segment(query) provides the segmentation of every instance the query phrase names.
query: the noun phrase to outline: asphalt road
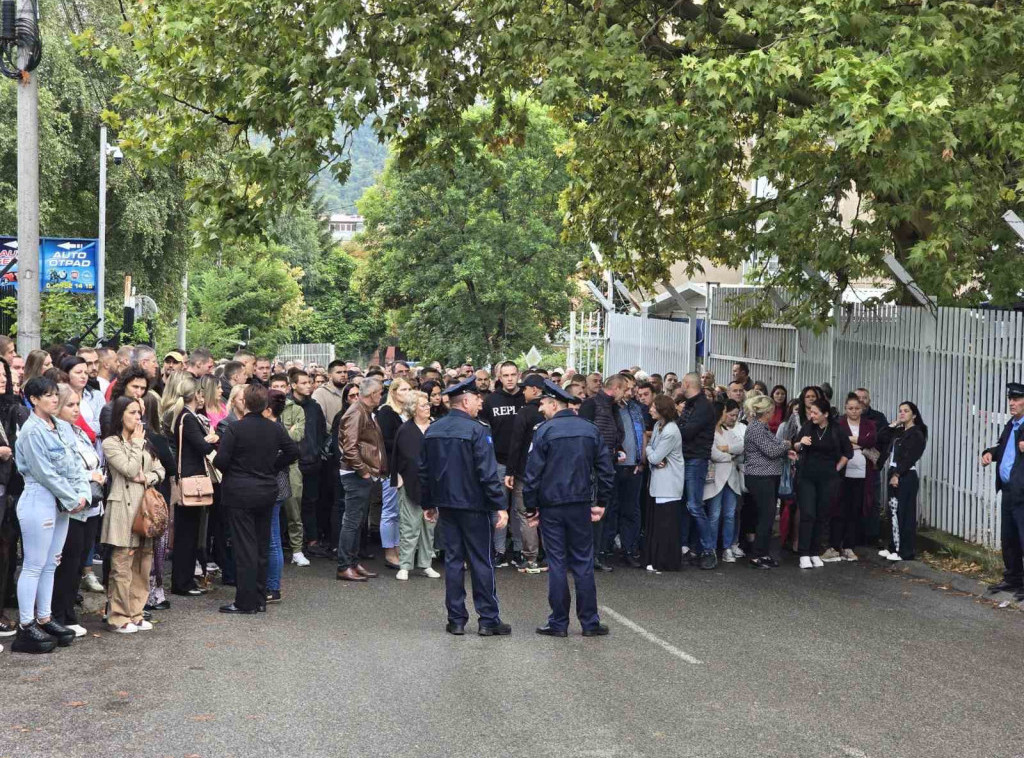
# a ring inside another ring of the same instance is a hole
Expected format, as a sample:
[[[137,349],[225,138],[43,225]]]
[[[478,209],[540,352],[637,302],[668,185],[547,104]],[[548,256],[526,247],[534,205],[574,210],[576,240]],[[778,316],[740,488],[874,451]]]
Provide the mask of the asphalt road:
[[[284,603],[257,617],[229,617],[215,612],[231,591],[223,587],[200,599],[175,598],[153,631],[125,637],[104,632],[97,617],[86,622],[90,635],[49,656],[0,655],[0,756],[134,756],[445,757],[826,756],[873,758],[968,756],[991,758],[1024,754],[1019,728],[1024,707],[1024,615],[863,564],[833,564],[808,573],[789,565],[772,572],[751,571],[744,563],[656,576],[625,568],[599,578],[599,599],[612,632],[607,638],[583,639],[575,622],[568,639],[539,638],[532,630],[546,617],[546,577],[498,571],[502,617],[514,626],[511,638],[450,637],[443,632],[443,581],[414,576],[407,584],[394,581],[392,572],[363,586],[336,582],[330,562],[318,561],[309,569],[285,568]]]

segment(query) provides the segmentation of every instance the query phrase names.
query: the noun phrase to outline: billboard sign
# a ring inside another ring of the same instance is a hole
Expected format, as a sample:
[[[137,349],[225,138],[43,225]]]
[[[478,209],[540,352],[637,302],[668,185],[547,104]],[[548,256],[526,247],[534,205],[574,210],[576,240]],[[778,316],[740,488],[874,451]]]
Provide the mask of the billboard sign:
[[[78,238],[40,238],[40,291],[62,291],[84,294],[95,294],[97,281],[97,258],[98,240]],[[17,239],[12,237],[0,237],[0,270],[6,267],[18,253]],[[1,278],[0,287],[17,285],[17,264]]]

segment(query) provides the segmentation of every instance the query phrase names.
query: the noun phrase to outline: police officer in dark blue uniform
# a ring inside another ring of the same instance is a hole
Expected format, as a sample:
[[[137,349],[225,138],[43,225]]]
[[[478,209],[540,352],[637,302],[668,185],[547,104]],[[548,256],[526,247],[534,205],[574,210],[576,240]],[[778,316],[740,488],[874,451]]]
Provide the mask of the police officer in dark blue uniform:
[[[996,463],[996,489],[1002,493],[1001,510],[1001,543],[1004,566],[1003,580],[989,587],[989,592],[1014,591],[1016,600],[1024,600],[1024,384],[1012,382],[1007,384],[1007,398],[1011,417],[1004,427],[996,446],[984,451],[981,462],[984,467]]]
[[[479,617],[478,633],[482,636],[503,636],[511,633],[511,626],[500,620],[492,553],[493,530],[507,525],[507,500],[500,481],[489,427],[476,419],[482,405],[482,399],[472,376],[442,393],[450,398],[450,412],[428,427],[422,444],[420,462],[421,505],[430,521],[436,520],[440,510],[440,526],[445,552],[446,605],[448,618],[447,633],[463,636],[468,619],[464,581],[465,565],[469,566],[475,608]],[[492,526],[491,513],[496,511],[498,520]]]
[[[599,622],[594,572],[594,538],[591,523],[602,518],[605,503],[612,491],[615,475],[609,452],[595,425],[568,408],[575,398],[551,382],[546,380],[539,408],[547,420],[536,429],[527,463],[523,493],[528,516],[535,524],[539,518],[540,530],[548,561],[550,615],[546,624],[536,630],[539,635],[566,637],[569,620],[570,598],[567,573],[572,572],[576,590],[576,609],[585,637],[608,635],[608,627]],[[596,488],[596,504],[592,505]]]

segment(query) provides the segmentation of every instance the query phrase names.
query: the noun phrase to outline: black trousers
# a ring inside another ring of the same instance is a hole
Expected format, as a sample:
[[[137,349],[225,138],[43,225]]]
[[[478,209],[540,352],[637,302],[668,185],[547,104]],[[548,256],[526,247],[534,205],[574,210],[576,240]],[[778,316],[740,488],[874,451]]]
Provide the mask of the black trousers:
[[[12,498],[0,523],[0,617],[9,599],[16,594],[16,583],[14,579],[17,563],[17,545],[20,535],[20,531],[17,518],[15,514],[15,505]]]
[[[756,504],[757,519],[755,528],[754,557],[769,557],[772,532],[776,511],[776,506],[780,477],[776,476],[746,476],[744,480],[749,493]]]
[[[303,525],[304,538],[306,542],[316,542],[319,538],[318,521],[320,481],[320,474],[318,471],[313,473],[302,473],[303,489],[300,508]]]
[[[273,509],[273,498],[261,503],[253,504],[251,497],[247,507],[229,507],[226,512],[229,525],[232,531],[236,568],[236,585],[235,606],[243,610],[254,610],[266,602],[266,590],[271,520]]]
[[[316,520],[319,540],[327,545],[335,547],[339,534],[340,524],[336,517],[336,501],[339,475],[337,461],[324,461],[322,466],[317,487],[318,491],[318,497],[316,507]]]
[[[1005,487],[1002,489],[1001,510],[1001,545],[1004,564],[1004,581],[1016,587],[1024,586],[1024,496]]]
[[[52,616],[60,625],[73,625],[78,623],[75,601],[81,576],[81,562],[82,552],[86,549],[87,523],[71,518],[69,522],[67,535],[59,563],[55,569],[52,602]],[[98,517],[89,521],[100,521]]]
[[[172,592],[183,592],[196,587],[194,574],[199,548],[198,544],[202,513],[205,506],[186,506],[175,505],[174,540],[172,570]]]
[[[207,554],[212,556],[214,561],[221,569],[223,582],[229,585],[235,583],[235,570],[231,534],[226,513],[229,504],[225,503],[221,485],[214,485],[214,503],[209,515],[209,536],[208,543],[212,543],[212,550],[208,547]]]
[[[890,491],[890,513],[892,521],[892,530],[889,547],[890,552],[897,553],[905,560],[915,559],[917,510],[917,496],[919,488],[919,480],[916,471],[909,471],[899,480],[899,484],[894,493]]]
[[[861,523],[865,492],[866,479],[844,477],[838,495],[838,510],[831,520],[830,546],[838,551],[847,548],[852,550],[857,543],[858,531]]]
[[[799,553],[801,557],[819,555],[821,551],[821,543],[830,509],[833,495],[839,478],[836,473],[824,474],[817,472],[801,472],[797,495],[800,514]]]

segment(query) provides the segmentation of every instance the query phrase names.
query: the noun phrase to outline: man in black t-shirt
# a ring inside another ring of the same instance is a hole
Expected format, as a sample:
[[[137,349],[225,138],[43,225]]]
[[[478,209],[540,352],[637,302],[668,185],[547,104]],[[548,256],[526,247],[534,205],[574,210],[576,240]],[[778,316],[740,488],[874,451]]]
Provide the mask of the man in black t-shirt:
[[[513,361],[505,361],[499,365],[496,390],[486,397],[478,418],[491,426],[495,456],[497,461],[499,478],[504,483],[507,475],[508,457],[513,425],[517,413],[524,404],[525,399],[519,386],[519,369]],[[497,558],[496,567],[507,565],[505,558],[508,527],[494,530],[494,549]],[[517,520],[513,518],[509,520],[512,533],[514,560],[520,561],[522,549],[521,531]],[[506,495],[511,495],[511,489],[506,487]]]

